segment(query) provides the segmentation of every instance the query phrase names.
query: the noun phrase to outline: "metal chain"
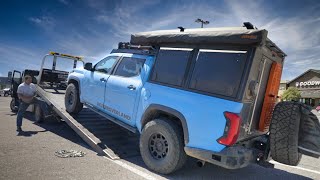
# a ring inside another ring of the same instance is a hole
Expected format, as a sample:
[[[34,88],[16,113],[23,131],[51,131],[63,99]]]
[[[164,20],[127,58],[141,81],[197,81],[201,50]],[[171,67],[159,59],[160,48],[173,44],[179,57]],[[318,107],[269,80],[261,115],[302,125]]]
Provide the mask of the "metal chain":
[[[59,150],[61,151],[56,151],[55,154],[55,156],[62,158],[77,157],[84,157],[82,156],[86,155],[86,153],[81,151],[71,150]]]

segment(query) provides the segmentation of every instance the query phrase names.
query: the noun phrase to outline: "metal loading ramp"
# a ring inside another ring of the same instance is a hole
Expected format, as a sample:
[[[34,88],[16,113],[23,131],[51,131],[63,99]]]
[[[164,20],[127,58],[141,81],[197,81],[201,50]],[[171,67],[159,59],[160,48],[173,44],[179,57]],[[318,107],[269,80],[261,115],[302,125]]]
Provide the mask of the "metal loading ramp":
[[[136,156],[140,156],[139,145],[139,138],[138,134],[133,133],[114,123],[108,120],[108,119],[85,107],[83,109],[79,114],[75,116],[71,116],[65,109],[64,102],[64,98],[65,90],[56,90],[48,88],[44,89],[37,85],[37,93],[68,125],[90,146],[98,153],[106,156],[114,160],[124,158],[132,157]]]

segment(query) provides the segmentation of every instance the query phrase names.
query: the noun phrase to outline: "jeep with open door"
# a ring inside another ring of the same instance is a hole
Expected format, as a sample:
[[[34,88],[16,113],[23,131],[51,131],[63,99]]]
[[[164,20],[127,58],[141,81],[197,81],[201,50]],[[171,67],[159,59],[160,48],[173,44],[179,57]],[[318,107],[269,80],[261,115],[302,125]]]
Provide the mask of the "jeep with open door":
[[[68,75],[68,85],[65,96],[65,106],[67,111],[72,114],[76,114],[81,111],[83,104],[94,111],[111,118],[112,121],[133,132],[137,130],[140,134],[140,153],[147,167],[154,171],[165,174],[173,172],[182,167],[186,161],[188,155],[196,158],[203,162],[207,162],[230,169],[235,169],[244,167],[251,163],[265,164],[271,156],[276,161],[290,165],[298,165],[303,148],[315,157],[319,157],[319,134],[309,141],[318,145],[306,147],[300,141],[300,129],[306,121],[310,120],[308,112],[302,113],[302,105],[294,102],[284,102],[276,105],[278,92],[284,61],[286,54],[267,37],[268,32],[264,29],[258,30],[249,23],[244,23],[244,27],[224,28],[184,29],[144,32],[131,35],[131,43],[119,43],[118,49],[113,50],[109,55],[94,65],[86,63],[84,69],[75,69]],[[320,122],[312,120],[313,125],[310,129],[316,132]]]
[[[11,84],[10,85],[11,95],[12,99],[10,103],[10,108],[12,112],[14,112],[18,111],[19,103],[19,99],[17,93],[18,87],[23,81],[23,77],[26,75],[30,75],[32,78],[32,83],[36,84],[37,82],[36,78],[39,74],[39,72],[38,70],[34,70],[26,69],[21,73],[20,71],[14,70],[13,72],[9,71],[8,74],[8,79]],[[31,106],[26,110],[33,112],[34,107],[32,106]]]

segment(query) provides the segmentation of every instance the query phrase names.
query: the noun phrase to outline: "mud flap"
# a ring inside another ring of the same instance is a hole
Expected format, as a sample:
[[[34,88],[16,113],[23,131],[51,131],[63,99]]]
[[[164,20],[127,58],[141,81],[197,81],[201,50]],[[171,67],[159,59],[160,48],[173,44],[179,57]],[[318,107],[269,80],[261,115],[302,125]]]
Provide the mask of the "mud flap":
[[[298,144],[299,152],[305,155],[313,157],[318,158],[320,157],[320,125],[319,120],[316,115],[311,112],[311,107],[301,103],[300,109],[301,113],[300,125],[299,136],[299,142]]]

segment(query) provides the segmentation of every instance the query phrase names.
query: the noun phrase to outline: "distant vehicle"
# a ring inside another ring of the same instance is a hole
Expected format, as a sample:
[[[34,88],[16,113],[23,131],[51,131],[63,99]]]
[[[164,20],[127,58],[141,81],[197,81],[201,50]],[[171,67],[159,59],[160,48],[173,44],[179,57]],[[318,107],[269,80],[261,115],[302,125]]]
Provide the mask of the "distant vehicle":
[[[10,95],[11,95],[11,91],[10,88],[6,88],[2,90],[0,90],[0,96],[2,96],[2,95],[6,97]]]
[[[19,99],[17,93],[18,86],[23,82],[23,78],[25,75],[29,75],[33,78],[32,83],[36,84],[37,82],[36,78],[39,74],[39,72],[38,70],[34,70],[26,69],[21,73],[20,71],[14,70],[12,73],[11,70],[8,74],[8,77],[10,81],[11,85],[10,91],[10,96],[11,94],[12,99],[10,103],[10,108],[12,112],[16,112],[18,110],[19,106]],[[30,107],[26,110],[29,111],[33,111],[33,106],[28,106]]]

